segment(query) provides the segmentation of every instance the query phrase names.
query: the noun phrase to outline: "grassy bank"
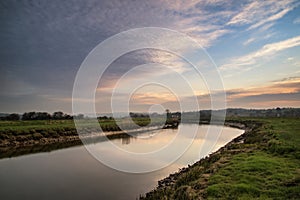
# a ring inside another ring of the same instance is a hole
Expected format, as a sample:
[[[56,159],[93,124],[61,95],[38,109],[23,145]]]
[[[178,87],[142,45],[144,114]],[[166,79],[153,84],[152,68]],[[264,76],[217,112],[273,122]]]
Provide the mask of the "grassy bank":
[[[39,144],[45,144],[61,142],[65,141],[69,142],[70,141],[79,140],[76,128],[73,120],[31,120],[29,121],[0,121],[0,147],[25,146]],[[104,119],[98,120],[99,124],[104,132],[110,132],[115,131],[128,130],[135,129],[140,127],[151,126],[162,126],[164,123],[162,118],[156,118],[151,121],[150,118],[133,118],[134,123],[127,118],[121,119],[109,119]],[[95,127],[88,119],[81,121],[81,127],[85,133],[98,131],[100,127]]]
[[[164,180],[160,181],[158,188],[142,197],[140,199],[243,199],[300,199],[300,119],[279,118],[265,119],[252,119],[242,118],[236,119],[232,118],[227,121],[232,122],[242,122],[248,127],[245,133],[215,153],[206,158],[201,160],[190,167],[171,175]]]
[[[0,140],[6,140],[17,139],[21,141],[21,140],[32,139],[39,139],[43,137],[47,138],[52,137],[58,137],[61,135],[76,135],[76,131],[73,120],[33,120],[31,121],[0,121]]]
[[[12,157],[39,152],[47,152],[58,149],[65,148],[83,144],[79,137],[73,120],[29,120],[27,121],[0,121],[0,158]],[[129,123],[127,119],[119,119],[116,121],[110,118],[111,119],[102,119],[98,121],[103,131],[119,131],[120,129],[118,123],[122,124],[122,128],[130,129],[133,123]],[[135,122],[137,125],[142,127],[147,125],[151,122],[149,118],[136,118]],[[110,139],[129,137],[127,134],[123,134],[120,132],[116,134],[107,133],[107,137]],[[93,129],[88,119],[83,123],[85,132],[93,131]],[[101,137],[96,137],[98,138],[85,139],[85,142],[90,143],[100,142],[105,138]],[[157,122],[153,124],[159,123]]]

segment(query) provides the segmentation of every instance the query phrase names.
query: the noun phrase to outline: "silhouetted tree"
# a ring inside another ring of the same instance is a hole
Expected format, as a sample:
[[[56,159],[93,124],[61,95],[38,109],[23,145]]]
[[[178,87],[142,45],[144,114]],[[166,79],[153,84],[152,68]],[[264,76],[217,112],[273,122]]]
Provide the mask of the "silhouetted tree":
[[[106,120],[110,119],[106,116],[101,116],[97,118],[100,120]]]
[[[66,114],[64,114],[63,118],[66,119],[72,119],[74,118],[70,115]]]
[[[14,113],[12,114],[11,114],[5,117],[7,119],[5,120],[10,120],[15,121],[20,120],[20,118],[19,114]]]
[[[22,116],[22,120],[32,120],[36,119],[36,112],[25,112]]]
[[[63,119],[64,117],[64,113],[60,111],[56,111],[58,112],[54,112],[52,115],[52,119],[58,119],[56,120],[60,119]]]
[[[84,115],[83,114],[79,114],[75,116],[73,116],[77,119],[83,119],[84,117]]]
[[[45,112],[37,112],[36,115],[35,119],[40,120],[47,120],[51,119],[51,115],[49,113]]]

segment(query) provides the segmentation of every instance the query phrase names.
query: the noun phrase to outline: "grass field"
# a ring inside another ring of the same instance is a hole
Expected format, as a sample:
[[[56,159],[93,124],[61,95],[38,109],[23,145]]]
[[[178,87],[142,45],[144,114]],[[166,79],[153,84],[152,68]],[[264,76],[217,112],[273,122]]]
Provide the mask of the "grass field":
[[[76,128],[73,120],[31,120],[29,121],[0,121],[0,140],[5,140],[16,139],[20,141],[31,140],[35,140],[43,138],[55,137],[64,136],[76,136],[77,134]],[[140,127],[144,127],[148,125],[156,126],[165,124],[162,118],[156,118],[151,121],[150,118],[133,118],[134,123],[131,122],[126,119],[116,119],[118,120],[110,119],[103,119],[98,121],[103,131],[121,131],[120,125],[124,131],[124,129],[128,130]],[[92,130],[93,126],[88,119],[83,121],[82,126]]]
[[[277,118],[269,119],[259,119],[239,118],[230,120],[235,121],[254,122],[258,124],[262,124],[248,134],[245,138],[243,143],[237,143],[229,146],[223,151],[219,153],[213,154],[202,162],[197,163],[191,167],[185,172],[179,174],[174,183],[169,186],[159,188],[148,194],[145,199],[199,199],[199,197],[206,199],[300,199],[300,119]]]
[[[32,120],[30,121],[0,121],[0,139],[3,140],[7,139],[8,140],[14,137],[18,137],[22,140],[31,139],[39,139],[43,137],[58,137],[61,135],[76,135],[76,132],[73,120]]]

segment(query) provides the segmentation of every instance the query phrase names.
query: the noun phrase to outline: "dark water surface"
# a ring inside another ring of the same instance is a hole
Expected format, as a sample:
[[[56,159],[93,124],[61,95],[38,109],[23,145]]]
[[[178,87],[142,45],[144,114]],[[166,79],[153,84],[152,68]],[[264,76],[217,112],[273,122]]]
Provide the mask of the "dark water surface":
[[[208,128],[212,130],[210,134],[214,134],[214,130],[217,126],[200,126],[195,139],[190,148],[186,151],[182,157],[169,166],[160,170],[153,172],[141,174],[124,173],[110,168],[102,164],[88,153],[84,146],[79,146],[55,151],[47,153],[40,153],[12,158],[0,159],[0,199],[6,200],[11,199],[70,199],[74,200],[79,199],[135,199],[154,188],[157,184],[157,181],[165,177],[183,167],[193,163],[208,154],[204,151],[198,153],[202,146],[206,142],[204,138]],[[166,144],[176,136],[178,130],[174,129],[163,129],[156,132],[143,133],[142,136],[146,137],[113,139],[114,144],[127,151],[142,153],[159,148]],[[241,130],[225,127],[222,131],[217,143],[209,152],[215,151],[239,135],[244,132]],[[179,128],[184,132],[188,132],[194,129],[196,125],[181,124]],[[90,144],[97,148],[102,149],[104,152],[107,141],[94,144]],[[144,160],[140,162],[146,166],[151,165],[155,160]],[[178,135],[182,141],[189,139],[189,134],[185,135]],[[123,161],[130,158],[119,157]],[[176,152],[176,147],[173,152]]]

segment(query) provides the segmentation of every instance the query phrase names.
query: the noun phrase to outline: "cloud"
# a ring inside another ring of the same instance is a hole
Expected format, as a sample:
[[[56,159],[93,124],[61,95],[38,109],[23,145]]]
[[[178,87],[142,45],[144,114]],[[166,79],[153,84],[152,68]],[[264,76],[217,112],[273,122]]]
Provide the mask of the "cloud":
[[[260,2],[256,1],[255,1],[246,5],[242,10],[242,11],[235,15],[227,24],[228,25],[237,25],[248,24],[252,21],[254,16],[256,15],[258,16],[263,14],[265,12],[261,10],[260,11],[261,6]]]
[[[263,86],[250,88],[248,89],[238,89],[230,90],[229,92],[233,95],[242,96],[246,95],[247,96],[251,95],[270,94],[278,94],[295,93],[300,92],[300,78],[299,76],[296,76],[292,77],[287,77],[285,78],[272,81],[268,84]]]
[[[230,107],[258,108],[275,107],[281,106],[282,107],[300,107],[300,76],[295,76],[293,77],[288,77],[272,81],[265,85],[249,88],[238,88],[234,89],[226,90],[227,102],[227,106]],[[155,91],[149,92],[138,92],[132,96],[132,107],[137,111],[146,112],[152,104],[160,104],[164,106],[173,110],[179,110],[178,101],[171,93],[162,91],[161,92]],[[196,95],[198,103],[199,103],[200,109],[209,109],[211,105],[211,95],[207,90],[206,92]],[[190,110],[196,110],[197,105],[194,105],[194,100],[195,96],[185,96],[179,101],[182,101],[189,106]],[[121,105],[125,105],[124,98],[125,94],[119,94],[118,97]],[[216,97],[215,101],[218,101],[218,92],[214,93],[215,98]],[[106,110],[107,106],[102,109]],[[101,102],[100,106],[103,105]]]
[[[246,89],[235,89],[227,91],[227,98],[228,102],[227,102],[229,106],[233,106],[252,107],[274,107],[279,106],[300,107],[300,77],[288,77],[286,78],[272,81],[270,84],[261,87],[257,87]]]
[[[198,34],[196,35],[192,33],[189,34],[189,35],[197,40],[203,47],[209,47],[221,37],[227,34],[232,32],[231,30],[225,29],[219,29],[206,33],[202,34]]]
[[[21,113],[32,111],[43,111],[52,112],[60,110],[64,112],[71,113],[72,105],[69,101],[64,101],[55,99],[55,98],[38,94],[34,94],[10,95],[0,95],[1,100],[0,104],[1,112],[5,112],[9,113],[13,112],[23,114]]]
[[[215,44],[217,39],[232,31],[225,27],[226,21],[230,19],[234,13],[232,5],[232,1],[214,0],[191,0],[187,1],[175,0],[170,1],[160,1],[160,7],[164,8],[164,11],[168,14],[164,17],[173,19],[167,25],[168,28],[174,29],[187,34],[194,38],[204,47],[209,47]],[[214,11],[216,7],[218,7],[218,11]]]
[[[230,107],[256,108],[276,107],[280,106],[293,107],[300,107],[300,79],[299,75],[294,77],[288,77],[272,81],[265,85],[249,88],[238,88],[234,89],[226,90],[227,102],[227,106]],[[211,106],[210,104],[211,98],[210,93],[204,93],[197,96],[198,101],[202,109],[207,109]],[[189,102],[192,97],[185,97],[185,102]],[[218,96],[218,92],[213,95]]]
[[[274,22],[270,23],[269,23],[261,26],[258,30],[258,32],[262,33],[266,33],[264,32],[268,30],[276,23]]]
[[[300,24],[300,17],[298,17],[294,19],[293,22],[295,24]]]
[[[221,25],[211,23],[213,19],[222,19],[231,14],[229,10],[225,10],[218,12],[210,12],[212,6],[217,5],[223,5],[223,1],[199,1],[141,1],[137,2],[133,1],[121,1],[117,0],[105,1],[90,0],[85,2],[77,0],[66,2],[62,2],[55,0],[50,3],[25,2],[21,4],[12,1],[8,2],[6,7],[0,7],[1,17],[0,23],[2,24],[3,30],[0,34],[0,40],[4,47],[10,47],[0,50],[6,54],[0,54],[2,61],[7,60],[7,65],[12,68],[23,68],[25,62],[29,73],[24,72],[29,81],[33,80],[31,74],[42,66],[42,73],[49,74],[53,72],[60,74],[61,70],[64,70],[64,77],[55,76],[47,77],[43,76],[43,82],[47,82],[46,87],[58,82],[63,83],[67,73],[70,73],[70,77],[73,78],[77,68],[92,48],[108,37],[119,32],[138,27],[150,26],[165,27],[177,30],[188,34],[192,36],[197,36],[203,47],[212,46],[217,39],[228,32]],[[7,59],[13,56],[16,59]]]
[[[269,29],[271,25],[272,26],[274,25],[273,24],[269,24],[262,26],[262,27],[250,35],[253,35],[245,41],[243,43],[244,46],[246,46],[250,44],[255,42],[256,43],[257,43],[264,40],[268,39],[274,36],[275,34],[275,32],[272,32],[268,31],[267,33],[267,29]]]
[[[249,30],[254,29],[259,27],[267,23],[269,23],[277,20],[281,18],[293,9],[295,7],[291,7],[289,8],[283,9],[283,10],[271,16],[266,19],[264,19],[260,21],[259,22],[252,25],[247,29]],[[269,28],[270,27],[274,24],[270,24]]]
[[[37,94],[36,104],[41,105],[49,101],[51,106],[60,106],[61,102],[65,103],[69,102],[76,73],[81,63],[89,52],[102,41],[115,34],[132,28],[153,26],[173,29],[187,34],[195,39],[205,48],[214,47],[223,37],[235,33],[237,37],[241,32],[237,27],[244,26],[257,32],[261,31],[262,35],[252,35],[243,45],[247,45],[265,38],[270,37],[273,33],[265,33],[274,24],[292,10],[296,5],[295,1],[290,0],[280,1],[254,1],[250,0],[237,3],[233,0],[164,0],[150,1],[144,0],[136,1],[126,0],[122,1],[118,0],[101,1],[95,0],[84,1],[78,0],[63,1],[54,0],[50,2],[8,1],[4,4],[0,4],[0,24],[2,28],[0,35],[1,46],[0,51],[2,89],[0,95],[20,95]],[[101,81],[105,89],[112,87],[121,76],[137,65],[154,62],[168,65],[165,69],[136,70],[132,77],[156,76],[161,79],[171,69],[179,73],[185,73],[189,69],[185,63],[176,57],[160,51],[147,51],[138,53],[132,53],[114,62]],[[299,45],[299,37],[284,41],[266,45],[257,51],[230,61],[227,66],[221,66],[225,69],[235,68],[254,65],[257,60],[294,46]],[[17,102],[4,98],[3,109],[10,103]],[[235,43],[234,39],[228,37],[229,42]],[[170,39],[164,42],[176,43]],[[13,74],[13,78],[9,79],[8,74]],[[298,23],[299,19],[295,18],[294,23]],[[42,96],[46,94],[51,96]]]
[[[300,82],[300,76],[290,76],[292,77],[281,78],[283,79],[273,80],[272,82],[281,84],[284,83],[292,83],[296,82],[294,83]]]
[[[143,93],[136,93],[131,97],[133,102],[143,104],[149,104],[151,105],[156,104],[160,104],[163,102],[167,102],[172,101],[176,102],[177,100],[176,96],[173,94],[169,92],[145,92]]]
[[[292,1],[286,0],[288,1],[253,1],[247,4],[234,16],[231,19],[227,24],[228,25],[243,25],[252,24],[253,28],[260,26],[268,22],[270,22],[278,19],[282,17],[288,12],[292,9],[289,6],[294,2]]]
[[[249,108],[271,108],[280,106],[283,107],[299,107],[300,103],[299,101],[300,97],[300,92],[295,93],[275,94],[264,94],[249,96],[242,97],[237,99],[234,100],[236,101],[227,102],[230,107],[234,105],[235,106],[240,105],[238,106]]]
[[[149,49],[143,49],[145,50],[134,51],[126,54],[122,56],[117,59],[107,68],[105,72],[102,76],[97,90],[107,90],[115,88],[118,81],[123,75],[122,84],[132,84],[132,81],[142,78],[143,81],[150,79],[159,79],[159,78],[167,75],[171,75],[175,73],[182,74],[189,71],[193,69],[191,65],[181,58],[169,52],[159,50]]]
[[[250,38],[244,42],[243,45],[246,45],[244,46],[248,45],[256,40],[256,38]]]
[[[267,44],[265,45],[260,49],[256,51],[243,56],[231,59],[230,63],[221,66],[220,69],[221,70],[239,69],[243,67],[251,65],[251,66],[255,65],[258,59],[266,58],[268,55],[268,57],[277,53],[278,52],[285,50],[289,48],[295,47],[300,45],[300,36],[296,36],[296,37],[291,38],[278,42]]]

